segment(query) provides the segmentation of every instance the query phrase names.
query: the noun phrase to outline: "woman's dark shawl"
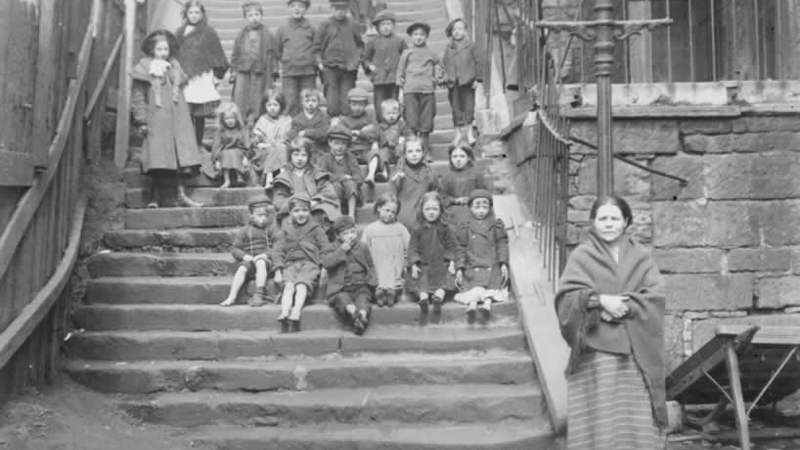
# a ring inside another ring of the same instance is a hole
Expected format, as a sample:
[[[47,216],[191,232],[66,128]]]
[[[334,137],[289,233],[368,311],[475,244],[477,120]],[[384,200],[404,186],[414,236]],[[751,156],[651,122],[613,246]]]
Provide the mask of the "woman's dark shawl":
[[[663,341],[664,327],[665,299],[662,277],[650,253],[626,236],[621,237],[619,263],[615,261],[605,243],[595,233],[590,233],[588,240],[576,248],[569,258],[560,281],[560,286],[555,299],[555,304],[563,336],[572,349],[567,373],[571,373],[575,368],[578,359],[583,352],[598,350],[591,344],[606,331],[623,326],[626,332],[615,334],[629,341],[620,343],[620,347],[629,349],[644,378],[650,397],[656,423],[663,428],[667,423],[665,396],[665,361]],[[627,304],[631,313],[616,324],[600,321],[601,308],[588,305],[588,297],[592,294],[628,295],[631,299]]]
[[[175,33],[179,46],[177,58],[186,74],[190,79],[211,70],[216,78],[222,78],[228,68],[228,61],[216,31],[203,20],[197,23],[189,33],[185,34],[187,23],[182,24]]]

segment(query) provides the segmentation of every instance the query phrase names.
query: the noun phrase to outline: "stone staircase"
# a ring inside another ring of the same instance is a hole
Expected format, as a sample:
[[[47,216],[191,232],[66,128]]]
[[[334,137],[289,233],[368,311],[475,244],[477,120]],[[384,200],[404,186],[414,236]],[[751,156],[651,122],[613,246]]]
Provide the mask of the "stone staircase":
[[[106,232],[105,243],[110,250],[91,257],[86,301],[75,311],[74,320],[79,329],[65,345],[69,358],[65,369],[74,379],[98,391],[112,394],[119,407],[143,422],[166,425],[194,445],[225,449],[556,449],[543,397],[514,302],[496,305],[489,326],[467,326],[462,305],[445,304],[440,325],[417,326],[418,306],[408,303],[373,310],[372,321],[365,336],[356,336],[341,326],[328,306],[320,301],[305,307],[301,333],[280,334],[277,304],[254,309],[242,304],[248,292],[241,292],[240,303],[227,309],[217,305],[227,292],[235,265],[228,252],[235,229],[247,220],[246,201],[264,192],[259,188],[216,189],[206,179],[196,179],[190,193],[207,207],[144,209],[149,179],[133,168],[125,170],[127,208],[122,229]],[[447,21],[444,7],[437,1],[397,0],[389,3],[402,19],[400,30],[414,17],[428,18],[437,35]],[[212,22],[225,40],[230,40],[241,21],[239,1],[210,0],[205,3]],[[266,22],[273,27],[285,18],[285,1],[264,1]],[[309,16],[315,24],[327,14],[327,2],[314,1]],[[433,154],[435,171],[444,172],[448,164],[440,151]],[[370,204],[357,212],[360,224],[374,220]],[[441,107],[438,122],[450,127],[449,107]],[[375,187],[378,194],[388,188],[380,183]],[[443,39],[433,48],[443,52]]]

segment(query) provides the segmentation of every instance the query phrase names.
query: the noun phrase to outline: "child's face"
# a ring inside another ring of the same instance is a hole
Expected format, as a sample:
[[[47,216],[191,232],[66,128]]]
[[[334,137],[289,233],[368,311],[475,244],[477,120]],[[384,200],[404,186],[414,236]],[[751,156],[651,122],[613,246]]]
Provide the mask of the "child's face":
[[[297,19],[303,18],[306,11],[305,3],[298,1],[292,1],[288,6],[290,14],[292,18]]]
[[[334,6],[333,8],[332,15],[334,19],[338,20],[342,20],[346,17],[347,13],[347,7],[345,6]]]
[[[466,27],[464,23],[460,21],[455,23],[452,29],[452,35],[453,39],[458,40],[460,40],[464,38],[466,34]]]
[[[203,12],[199,6],[191,6],[186,12],[186,18],[189,24],[195,25],[203,19]]]
[[[460,149],[455,149],[451,152],[450,159],[451,163],[455,168],[460,169],[464,168],[468,164],[469,160],[469,156],[464,150]]]
[[[425,31],[421,28],[417,28],[412,32],[411,37],[411,42],[416,46],[420,46],[424,45],[427,39],[427,35]]]
[[[276,118],[280,115],[281,109],[280,103],[274,99],[270,99],[265,102],[265,110],[267,114],[271,117]]]
[[[382,109],[382,115],[387,124],[392,124],[396,123],[399,119],[400,115],[399,108],[394,106],[390,106]]]
[[[421,143],[416,141],[406,142],[405,157],[406,161],[412,165],[415,165],[421,162],[424,155]]]
[[[251,222],[260,227],[266,226],[269,221],[269,213],[267,207],[256,207],[251,213],[250,218]]]
[[[358,232],[357,228],[353,227],[342,231],[339,235],[339,238],[341,242],[353,242],[357,236]]]
[[[351,111],[352,116],[357,117],[363,115],[366,111],[367,106],[367,102],[359,100],[350,100],[349,104]]]
[[[393,32],[395,27],[395,23],[390,20],[382,20],[378,25],[378,30],[381,35],[386,36],[390,36]]]
[[[304,203],[298,203],[293,206],[290,212],[293,222],[299,225],[305,224],[308,220],[310,215],[310,211],[308,206]]]
[[[308,113],[312,113],[316,112],[319,106],[319,100],[316,96],[312,95],[308,95],[303,98],[303,105],[304,111]]]
[[[427,200],[423,205],[422,210],[423,218],[428,222],[434,222],[440,217],[441,213],[441,207],[438,201],[434,200]]]
[[[348,142],[342,139],[330,139],[328,142],[331,152],[334,157],[339,158],[343,157],[346,153],[348,145]]]
[[[251,25],[255,25],[261,22],[262,18],[262,14],[257,8],[251,8],[246,11],[245,16],[247,23]]]
[[[224,116],[223,121],[224,125],[228,128],[235,128],[237,125],[237,119],[235,115],[230,113],[226,113]]]
[[[153,48],[153,55],[155,59],[164,60],[168,59],[170,55],[170,50],[168,42],[164,40],[159,39],[155,44]]]
[[[308,162],[308,152],[304,149],[297,149],[291,153],[290,159],[292,164],[294,168],[300,169],[305,168]]]
[[[485,198],[475,198],[470,206],[470,210],[472,215],[475,219],[481,220],[485,219],[488,215],[491,209],[490,203],[489,199]]]
[[[397,204],[393,202],[387,202],[379,207],[377,211],[379,220],[382,222],[387,224],[395,222],[397,213]]]

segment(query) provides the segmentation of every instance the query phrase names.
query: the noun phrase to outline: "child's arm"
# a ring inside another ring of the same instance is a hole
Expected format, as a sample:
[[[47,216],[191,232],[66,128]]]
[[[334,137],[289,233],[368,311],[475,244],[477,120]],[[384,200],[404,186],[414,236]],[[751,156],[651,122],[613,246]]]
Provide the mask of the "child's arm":
[[[420,248],[421,244],[420,239],[420,234],[416,228],[410,235],[410,239],[408,245],[406,260],[406,266],[414,270],[414,266],[418,271],[421,264],[422,260]],[[417,278],[417,275],[412,278]]]
[[[144,127],[145,130],[147,126],[147,92],[149,88],[149,83],[142,81],[134,80],[132,85],[131,98],[131,108],[134,124],[138,127]]]
[[[396,83],[402,90],[405,84],[405,78],[406,66],[407,66],[410,53],[411,49],[407,49],[402,52],[398,65],[397,70]]]
[[[365,263],[367,271],[367,284],[374,287],[378,285],[377,274],[373,258],[370,251],[368,247],[364,245],[360,246],[361,255]]]
[[[369,41],[366,45],[364,53],[363,63],[362,65],[366,74],[372,74],[377,68],[374,63],[373,59],[375,55],[375,48],[374,41]]]
[[[318,142],[324,142],[327,138],[327,132],[330,126],[328,115],[323,113],[321,118],[314,124],[313,128],[306,128],[304,131],[304,136],[310,139],[314,140]]]
[[[360,184],[364,182],[364,176],[360,167],[358,163],[352,156],[349,160],[349,164],[348,171],[351,178],[356,184]]]
[[[267,63],[268,75],[272,76],[273,80],[279,80],[279,60],[278,45],[275,37],[267,28],[266,34],[268,38],[267,46],[265,44],[266,52],[265,56]]]
[[[246,227],[243,227],[236,233],[231,251],[232,256],[238,261],[243,261],[246,256],[250,256],[242,249],[245,247],[245,242],[248,238],[247,236]]]
[[[477,83],[482,83],[483,79],[483,72],[485,65],[483,52],[473,43],[471,47],[471,53],[475,69],[476,77],[472,85],[473,89],[477,87]]]
[[[340,245],[330,244],[331,250],[322,254],[321,258],[322,264],[329,271],[334,268],[347,262],[347,254],[350,247],[343,243]]]
[[[508,265],[509,258],[508,235],[504,223],[501,219],[496,219],[494,235],[495,233],[495,250],[497,263],[503,265]]]
[[[315,52],[316,56],[317,66],[320,71],[324,70],[323,60],[327,45],[327,21],[322,23],[314,35],[314,44]]]

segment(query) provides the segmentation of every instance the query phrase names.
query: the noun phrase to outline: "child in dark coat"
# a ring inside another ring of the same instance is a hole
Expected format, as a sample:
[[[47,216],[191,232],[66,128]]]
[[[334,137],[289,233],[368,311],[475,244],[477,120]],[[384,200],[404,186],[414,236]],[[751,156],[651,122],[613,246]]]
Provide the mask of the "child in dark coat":
[[[408,253],[408,277],[406,288],[410,295],[417,299],[420,309],[420,324],[427,324],[429,304],[433,304],[432,323],[439,323],[442,305],[448,291],[454,291],[455,260],[458,247],[453,231],[443,220],[443,206],[441,196],[436,192],[427,192],[422,196],[420,219],[411,234]]]
[[[291,117],[297,114],[302,110],[300,94],[304,89],[313,89],[316,85],[318,48],[315,43],[315,30],[309,21],[304,17],[310,4],[309,0],[289,0],[288,5],[290,16],[285,24],[279,27],[276,35],[277,55],[280,60],[282,90],[287,102],[287,112]]]
[[[449,171],[441,178],[441,190],[448,223],[456,227],[470,218],[470,212],[467,204],[471,193],[477,189],[488,189],[484,174],[475,167],[472,148],[464,144],[449,149]]]
[[[378,181],[387,181],[392,165],[403,159],[401,154],[404,148],[406,129],[405,121],[401,118],[399,101],[392,99],[386,99],[380,104],[383,120],[378,126],[378,142],[377,149],[369,156],[367,175],[364,182],[371,183]]]
[[[282,331],[300,332],[301,313],[308,297],[313,291],[319,280],[320,270],[323,259],[328,250],[329,243],[324,230],[316,221],[310,220],[311,208],[311,198],[306,194],[295,194],[289,200],[290,220],[283,221],[276,248],[276,265],[275,282],[284,284],[281,300],[281,313],[277,320],[282,323]]]
[[[358,24],[348,17],[349,0],[330,0],[332,11],[331,17],[320,25],[315,38],[315,43],[320,50],[318,66],[323,75],[324,92],[327,102],[328,114],[333,117],[349,113],[346,97],[347,92],[355,86],[357,72],[364,46]]]
[[[341,116],[337,119],[342,125],[350,130],[352,135],[352,141],[350,147],[350,152],[357,160],[360,164],[366,164],[370,153],[378,138],[377,134],[378,128],[376,121],[367,111],[369,93],[361,88],[357,87],[350,90],[347,95],[350,112],[346,115]]]
[[[321,96],[318,90],[314,89],[306,89],[301,92],[303,111],[296,115],[292,118],[291,129],[289,134],[290,140],[298,136],[309,140],[312,144],[312,152],[311,157],[313,162],[316,162],[321,156],[327,152],[326,142],[327,138],[327,132],[330,126],[329,115],[320,109]]]
[[[400,88],[404,104],[404,116],[406,123],[410,130],[422,138],[424,151],[429,152],[429,135],[433,131],[436,112],[435,87],[441,80],[441,73],[440,58],[426,44],[430,31],[430,25],[418,22],[407,27],[407,33],[411,38],[412,47],[405,50],[401,56],[397,71],[397,83]]]
[[[216,169],[222,171],[224,181],[220,188],[224,189],[230,187],[234,179],[243,180],[249,168],[249,161],[250,143],[247,130],[238,109],[235,104],[228,102],[221,105],[218,110],[218,126],[216,136],[212,146],[212,158]]]
[[[383,122],[382,112],[379,108],[385,99],[398,99],[397,70],[401,54],[407,47],[405,39],[394,33],[396,21],[395,14],[387,10],[383,10],[376,15],[373,23],[378,31],[378,35],[366,44],[364,59],[364,63],[370,76],[373,87],[374,104],[376,111],[376,117],[379,122]]]
[[[509,282],[508,262],[509,258],[508,238],[503,220],[494,217],[492,209],[493,205],[491,193],[482,189],[471,192],[467,205],[471,214],[470,219],[459,226],[456,236],[459,246],[459,253],[456,263],[456,283],[462,292],[454,298],[466,304],[468,321],[473,322],[479,308],[481,322],[485,323],[489,321],[492,302],[503,300],[497,292]]]
[[[361,170],[355,158],[348,149],[351,143],[351,131],[340,124],[336,124],[328,131],[328,144],[330,148],[330,152],[322,157],[318,166],[320,170],[330,174],[330,179],[336,191],[340,204],[347,207],[347,212],[354,220],[363,177]]]
[[[377,284],[377,275],[371,254],[367,246],[360,241],[359,232],[354,220],[348,216],[342,216],[334,222],[332,229],[337,238],[337,242],[332,250],[322,259],[328,274],[327,290],[326,294],[330,305],[336,312],[339,318],[345,323],[351,326],[354,333],[360,335],[365,332],[369,321],[373,293]]]
[[[255,278],[256,289],[254,295],[247,301],[250,306],[261,306],[267,301],[272,301],[267,294],[267,279],[270,268],[274,265],[274,257],[272,248],[275,238],[272,226],[272,219],[274,215],[274,209],[270,200],[266,198],[262,198],[250,202],[248,206],[250,213],[249,223],[240,229],[236,234],[233,245],[232,255],[240,264],[235,273],[228,296],[219,304],[223,306],[230,306],[234,304],[239,291],[245,282]]]
[[[259,2],[245,2],[242,7],[246,24],[235,39],[231,60],[231,69],[230,82],[234,84],[232,98],[250,127],[258,116],[263,101],[264,92],[272,86],[274,80],[278,78],[278,69],[274,39],[268,29],[262,22],[263,10]]]
[[[422,197],[425,192],[438,190],[438,184],[433,172],[424,160],[424,153],[421,139],[415,136],[410,136],[405,143],[404,160],[403,164],[398,166],[390,179],[390,188],[400,201],[401,207],[398,216],[398,221],[404,225],[409,230],[413,229],[417,221],[417,213],[420,209]]]
[[[448,88],[448,97],[451,107],[453,121],[457,131],[452,145],[456,145],[463,136],[471,146],[476,142],[472,125],[474,118],[475,92],[478,85],[482,80],[483,59],[477,45],[467,36],[466,23],[461,18],[452,20],[448,25],[445,32],[450,41],[446,48],[443,58],[443,63],[445,75],[445,82]]]

